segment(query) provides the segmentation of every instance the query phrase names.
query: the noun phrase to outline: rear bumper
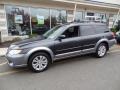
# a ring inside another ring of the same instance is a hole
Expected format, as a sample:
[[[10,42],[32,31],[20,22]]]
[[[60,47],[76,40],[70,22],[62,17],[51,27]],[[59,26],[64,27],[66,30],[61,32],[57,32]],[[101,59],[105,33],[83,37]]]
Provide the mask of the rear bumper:
[[[109,47],[111,47],[116,44],[117,44],[117,43],[116,39],[111,39],[113,40],[109,40]]]

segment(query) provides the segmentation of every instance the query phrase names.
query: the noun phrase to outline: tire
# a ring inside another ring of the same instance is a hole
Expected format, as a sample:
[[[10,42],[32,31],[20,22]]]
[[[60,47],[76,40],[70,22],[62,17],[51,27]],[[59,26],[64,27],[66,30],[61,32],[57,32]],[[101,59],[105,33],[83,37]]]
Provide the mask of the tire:
[[[30,58],[28,62],[28,66],[30,70],[37,73],[47,70],[51,63],[51,59],[49,55],[43,52],[40,52],[33,54]]]
[[[107,47],[105,43],[103,43],[99,44],[99,46],[97,47],[96,54],[95,52],[96,57],[101,58],[105,56],[107,52]]]

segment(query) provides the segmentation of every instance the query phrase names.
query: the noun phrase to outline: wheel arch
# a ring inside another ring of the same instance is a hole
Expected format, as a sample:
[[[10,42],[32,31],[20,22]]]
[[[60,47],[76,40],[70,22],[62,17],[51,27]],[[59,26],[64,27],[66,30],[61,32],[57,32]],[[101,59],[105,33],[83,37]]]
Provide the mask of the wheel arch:
[[[97,48],[101,43],[105,43],[107,47],[107,50],[109,50],[109,43],[107,39],[102,39],[98,41],[95,47],[96,51],[97,49]]]
[[[31,56],[32,55],[38,52],[42,52],[47,53],[50,57],[52,62],[53,62],[54,56],[54,55],[51,49],[50,49],[46,47],[36,47],[38,48],[34,48],[30,50],[27,54],[27,55],[26,59],[28,63],[29,59]]]

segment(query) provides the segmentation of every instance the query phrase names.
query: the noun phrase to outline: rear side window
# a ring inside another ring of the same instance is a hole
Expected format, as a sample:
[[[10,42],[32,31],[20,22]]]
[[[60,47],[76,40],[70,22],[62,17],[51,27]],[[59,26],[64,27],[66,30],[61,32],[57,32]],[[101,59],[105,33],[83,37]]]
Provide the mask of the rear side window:
[[[93,27],[95,30],[96,35],[97,34],[109,32],[109,30],[106,25],[94,25]]]
[[[89,25],[81,25],[80,28],[80,35],[83,36],[90,35],[94,35],[95,33],[95,29],[93,29],[93,27]]]
[[[80,31],[81,36],[92,35],[104,33],[109,32],[109,30],[106,25],[82,25],[81,27],[80,25],[80,29],[81,33]]]

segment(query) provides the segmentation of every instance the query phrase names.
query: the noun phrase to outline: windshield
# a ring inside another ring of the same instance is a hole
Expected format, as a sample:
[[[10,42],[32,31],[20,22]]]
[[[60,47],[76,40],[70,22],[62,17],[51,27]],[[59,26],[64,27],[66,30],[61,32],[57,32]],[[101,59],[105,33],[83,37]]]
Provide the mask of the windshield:
[[[58,35],[60,31],[58,29],[62,26],[57,26],[55,27],[54,27],[50,30],[48,31],[44,34],[42,35],[46,38],[53,39],[54,38]]]

